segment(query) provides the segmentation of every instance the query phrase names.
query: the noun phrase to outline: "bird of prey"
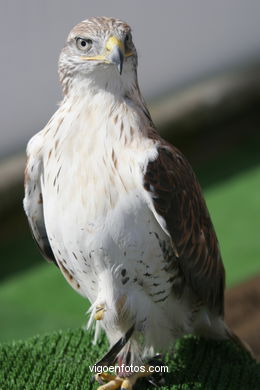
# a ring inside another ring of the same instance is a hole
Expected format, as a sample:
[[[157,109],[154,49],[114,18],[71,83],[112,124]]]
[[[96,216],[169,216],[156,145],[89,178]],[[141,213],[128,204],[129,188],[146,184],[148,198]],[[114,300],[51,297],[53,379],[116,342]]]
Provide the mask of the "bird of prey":
[[[25,174],[25,191],[24,206],[32,233],[45,258],[54,262],[72,287],[91,302],[89,325],[96,321],[96,338],[100,327],[105,331],[112,348],[99,364],[118,364],[119,369],[130,363],[139,367],[146,361],[145,372],[135,373],[122,370],[121,375],[99,375],[99,381],[109,380],[100,386],[101,390],[118,388],[130,390],[139,376],[149,375],[149,359],[158,353],[163,353],[182,335],[191,333],[217,339],[224,339],[232,336],[223,319],[224,269],[216,235],[200,187],[193,171],[187,160],[179,150],[160,137],[156,130],[139,88],[137,77],[137,55],[129,25],[120,20],[106,17],[96,17],[85,20],[74,27],[70,33],[59,58],[59,75],[64,93],[64,98],[58,109],[44,128],[29,141],[27,149],[28,158]]]

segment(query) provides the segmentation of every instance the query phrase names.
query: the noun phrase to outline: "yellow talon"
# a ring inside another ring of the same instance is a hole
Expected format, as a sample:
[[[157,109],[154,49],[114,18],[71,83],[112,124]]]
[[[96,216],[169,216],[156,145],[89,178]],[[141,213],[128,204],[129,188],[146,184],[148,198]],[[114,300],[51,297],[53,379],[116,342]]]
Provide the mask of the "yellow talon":
[[[145,365],[145,370],[146,371],[142,372],[135,373],[124,379],[121,386],[121,390],[132,390],[133,388],[133,387],[138,379],[143,377],[150,376],[151,374],[149,371],[149,366],[147,365]]]
[[[123,379],[118,377],[116,377],[112,380],[111,380],[107,383],[103,385],[99,386],[97,390],[115,390],[121,388],[121,385],[123,381]]]
[[[99,373],[95,375],[95,380],[99,383],[101,384],[103,380],[104,381],[111,381],[115,379],[116,377],[116,375],[105,372],[101,372],[103,373]]]
[[[121,389],[126,390],[132,390],[133,386],[131,382],[128,378],[127,378],[123,380],[121,387]]]
[[[133,374],[128,377],[122,377],[118,376],[108,373],[101,373],[96,375],[95,378],[101,384],[100,379],[108,382],[99,386],[97,390],[115,390],[119,389],[124,390],[133,390],[133,387],[138,379],[144,377],[149,376],[152,374],[149,370],[149,366],[145,364],[145,371],[136,373]]]
[[[96,310],[95,317],[94,315],[95,320],[102,320],[104,317],[105,308],[104,305],[98,305],[96,306]]]

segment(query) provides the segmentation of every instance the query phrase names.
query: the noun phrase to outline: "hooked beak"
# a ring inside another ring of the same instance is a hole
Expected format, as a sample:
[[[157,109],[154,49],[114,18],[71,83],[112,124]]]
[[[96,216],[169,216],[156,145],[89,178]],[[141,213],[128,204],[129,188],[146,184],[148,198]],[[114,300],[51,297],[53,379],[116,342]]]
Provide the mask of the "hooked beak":
[[[106,43],[105,50],[103,55],[92,56],[82,56],[81,58],[82,60],[93,61],[98,61],[106,63],[112,63],[116,65],[118,70],[120,74],[122,74],[123,66],[125,58],[125,57],[132,56],[134,52],[127,52],[126,54],[124,44],[121,40],[114,36],[110,36],[112,37],[109,37]]]
[[[106,48],[107,54],[106,56],[107,60],[116,65],[118,70],[121,75],[122,73],[123,66],[125,54],[125,50],[123,42],[116,37],[112,35],[108,40],[106,44]]]

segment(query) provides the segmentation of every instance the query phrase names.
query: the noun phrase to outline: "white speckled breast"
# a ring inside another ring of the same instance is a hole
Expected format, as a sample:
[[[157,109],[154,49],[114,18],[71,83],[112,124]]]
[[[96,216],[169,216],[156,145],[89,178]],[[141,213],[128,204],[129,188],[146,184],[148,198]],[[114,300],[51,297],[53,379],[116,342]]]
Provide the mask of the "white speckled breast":
[[[106,309],[102,325],[106,330],[111,343],[115,342],[135,322],[140,329],[144,327],[148,345],[167,345],[167,341],[175,328],[172,310],[179,311],[177,323],[183,323],[184,305],[173,297],[172,287],[174,280],[178,275],[173,260],[174,256],[169,238],[158,221],[152,209],[152,202],[143,186],[143,174],[149,161],[157,156],[156,144],[139,131],[140,115],[124,101],[121,107],[109,109],[109,101],[105,110],[97,115],[89,115],[91,108],[85,111],[79,105],[78,112],[74,112],[70,121],[66,116],[66,122],[61,120],[46,131],[43,155],[43,163],[42,192],[46,230],[55,256],[62,272],[72,286],[92,303],[91,319],[94,315],[96,305],[104,305]],[[164,344],[159,336],[161,323],[157,318],[161,318],[168,331]],[[77,117],[77,128],[72,124]],[[122,121],[119,112],[124,113]],[[112,326],[113,332],[108,331]]]

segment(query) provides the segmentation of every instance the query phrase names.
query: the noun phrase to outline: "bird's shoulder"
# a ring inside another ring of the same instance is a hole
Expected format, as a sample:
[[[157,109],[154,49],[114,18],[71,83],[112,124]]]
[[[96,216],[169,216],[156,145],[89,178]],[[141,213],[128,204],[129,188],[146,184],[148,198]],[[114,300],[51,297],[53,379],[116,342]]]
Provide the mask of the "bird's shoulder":
[[[27,144],[26,151],[27,159],[34,158],[36,159],[41,157],[41,153],[43,149],[44,143],[44,135],[43,130],[42,130],[37,133],[33,135],[30,139]]]

